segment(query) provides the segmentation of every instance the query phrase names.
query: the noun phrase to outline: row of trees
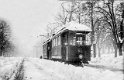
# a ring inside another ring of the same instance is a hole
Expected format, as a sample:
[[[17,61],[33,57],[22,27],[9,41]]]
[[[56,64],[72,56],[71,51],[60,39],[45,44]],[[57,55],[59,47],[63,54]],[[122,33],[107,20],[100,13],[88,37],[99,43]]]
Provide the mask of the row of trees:
[[[101,50],[103,49],[107,49],[106,47],[108,47],[108,49],[112,49],[110,48],[114,49],[115,55],[115,57],[117,57],[117,53],[119,53],[119,55],[122,55],[122,49],[124,42],[124,1],[114,0],[80,0],[75,1],[77,0],[61,0],[64,1],[61,5],[61,10],[56,17],[56,24],[59,24],[59,26],[66,24],[66,23],[71,21],[75,21],[81,24],[85,24],[91,27],[92,29],[91,37],[91,41],[93,45],[94,53],[94,57],[96,57],[96,48],[99,58],[101,55]]]
[[[10,55],[7,53],[14,48],[14,46],[10,40],[11,35],[11,31],[10,26],[7,21],[3,20],[4,19],[0,19],[0,56]]]

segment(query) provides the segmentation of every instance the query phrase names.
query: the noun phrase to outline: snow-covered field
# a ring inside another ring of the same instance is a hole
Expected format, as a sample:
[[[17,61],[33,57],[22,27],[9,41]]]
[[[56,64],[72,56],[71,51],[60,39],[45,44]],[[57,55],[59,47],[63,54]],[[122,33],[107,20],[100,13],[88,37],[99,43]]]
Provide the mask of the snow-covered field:
[[[22,58],[8,57],[0,57],[0,80],[8,80],[6,79],[11,80],[12,80],[14,76],[14,74],[15,74],[17,69],[19,65],[22,60]]]
[[[85,66],[84,67],[76,66],[69,64],[65,64],[64,62],[52,61],[43,59],[33,58],[24,58],[24,62],[23,67],[24,72],[23,79],[26,80],[112,80],[110,79],[115,80],[122,80],[124,79],[123,76],[123,72],[119,71],[112,71],[108,69],[100,68],[99,69],[91,67]],[[2,78],[9,75],[15,70],[19,67],[15,66],[21,62],[23,58],[6,58],[8,57],[4,58],[3,57],[1,58],[0,59],[0,80],[7,80],[6,78]],[[123,59],[122,58],[121,56],[119,59],[118,58],[116,62],[120,67],[121,65],[121,64],[119,60]],[[91,63],[98,64],[100,64],[100,62],[96,61],[95,62],[95,58],[93,62],[92,60]],[[112,62],[111,65],[112,67]],[[114,62],[113,64],[115,65]],[[12,80],[12,78],[10,79]],[[105,61],[104,62],[105,64]]]

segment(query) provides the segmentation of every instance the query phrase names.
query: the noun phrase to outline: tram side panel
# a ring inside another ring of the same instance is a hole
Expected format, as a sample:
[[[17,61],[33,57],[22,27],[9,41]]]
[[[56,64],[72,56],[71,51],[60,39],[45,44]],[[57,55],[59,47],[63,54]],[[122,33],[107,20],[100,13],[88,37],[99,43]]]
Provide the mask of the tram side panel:
[[[62,58],[61,53],[61,38],[62,37],[59,36],[55,37],[52,41],[52,59],[61,59]]]
[[[68,59],[70,61],[79,61],[78,52],[77,51],[77,47],[75,46],[69,46],[69,50]]]
[[[43,47],[43,58],[47,58],[47,44],[44,44]]]
[[[68,61],[68,55],[69,51],[68,42],[68,32],[64,32],[66,33],[62,33],[61,36],[61,42],[62,48],[61,46],[62,51],[61,52],[63,62],[64,61]]]
[[[56,46],[52,48],[52,59],[61,59],[61,46]]]
[[[47,49],[47,58],[50,59],[51,59],[52,55],[52,41],[50,41],[46,44],[48,44]]]
[[[69,49],[68,54],[68,61],[73,61],[71,62],[78,61],[79,61],[78,55],[77,52],[78,54],[77,49],[75,42],[76,44],[76,39],[73,37],[75,37],[75,33],[70,31],[69,33],[68,42],[68,51]]]
[[[91,45],[87,45],[89,46],[86,46],[85,51],[86,49],[85,56],[86,60],[89,61],[91,60]]]

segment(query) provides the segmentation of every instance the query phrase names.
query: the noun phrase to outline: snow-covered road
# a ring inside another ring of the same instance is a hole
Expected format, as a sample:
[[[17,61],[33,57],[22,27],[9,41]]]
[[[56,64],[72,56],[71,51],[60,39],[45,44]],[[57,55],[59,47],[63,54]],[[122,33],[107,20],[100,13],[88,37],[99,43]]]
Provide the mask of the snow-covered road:
[[[27,80],[29,79],[34,80],[40,80],[38,79],[43,80],[64,80],[67,78],[65,76],[61,75],[60,74],[55,72],[54,69],[50,70],[50,65],[49,68],[44,65],[40,64],[40,63],[29,60],[25,60],[25,64],[24,65],[25,69],[23,70],[25,70],[25,74],[24,78]]]
[[[11,57],[0,57],[0,80],[16,80],[16,78],[20,76],[20,70],[19,72],[23,59],[24,58],[18,58],[20,57],[17,58],[13,57],[9,58]],[[18,80],[18,79],[17,78],[17,80]]]
[[[74,66],[70,64],[66,64],[62,62],[62,63],[56,61],[56,62],[48,60],[41,59],[35,58],[7,58],[9,59],[5,58],[6,59],[2,58],[1,60],[0,58],[0,80],[112,80],[110,79],[115,80],[123,80],[123,72],[119,71],[116,71],[116,72],[105,69],[100,68],[98,69],[90,67],[84,66],[85,67]],[[6,74],[7,75],[11,75],[11,74],[14,70],[16,71],[16,74],[18,70],[19,74],[18,78],[14,78],[18,75],[14,75],[12,76],[14,77],[9,79],[3,78],[3,73],[5,77],[5,75],[4,73],[10,73],[10,74]],[[21,68],[17,66],[15,66],[18,62],[18,64],[22,62],[23,61],[24,61],[22,66],[21,67]],[[9,66],[7,69],[6,66]],[[7,70],[7,71],[5,70],[6,68]],[[3,64],[2,62],[3,60]],[[19,68],[21,69],[18,69]]]
[[[24,69],[25,73],[24,78],[26,80],[111,80],[109,79],[116,80],[123,80],[123,73],[121,72],[114,72],[107,70],[102,69],[98,69],[87,67],[75,67],[75,66],[62,63],[58,62],[51,61],[42,59],[41,61],[41,59],[37,59],[27,58],[26,60],[25,58]]]

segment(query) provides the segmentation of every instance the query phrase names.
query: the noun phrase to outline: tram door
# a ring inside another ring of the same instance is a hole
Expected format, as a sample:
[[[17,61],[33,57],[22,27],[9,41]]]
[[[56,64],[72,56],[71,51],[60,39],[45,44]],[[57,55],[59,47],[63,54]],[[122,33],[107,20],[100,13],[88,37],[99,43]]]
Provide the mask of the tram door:
[[[68,34],[66,33],[65,32],[62,36],[62,59],[67,61],[68,59],[68,50],[69,52],[68,47]]]
[[[51,59],[51,42],[48,42],[47,51],[47,58],[50,59]]]

